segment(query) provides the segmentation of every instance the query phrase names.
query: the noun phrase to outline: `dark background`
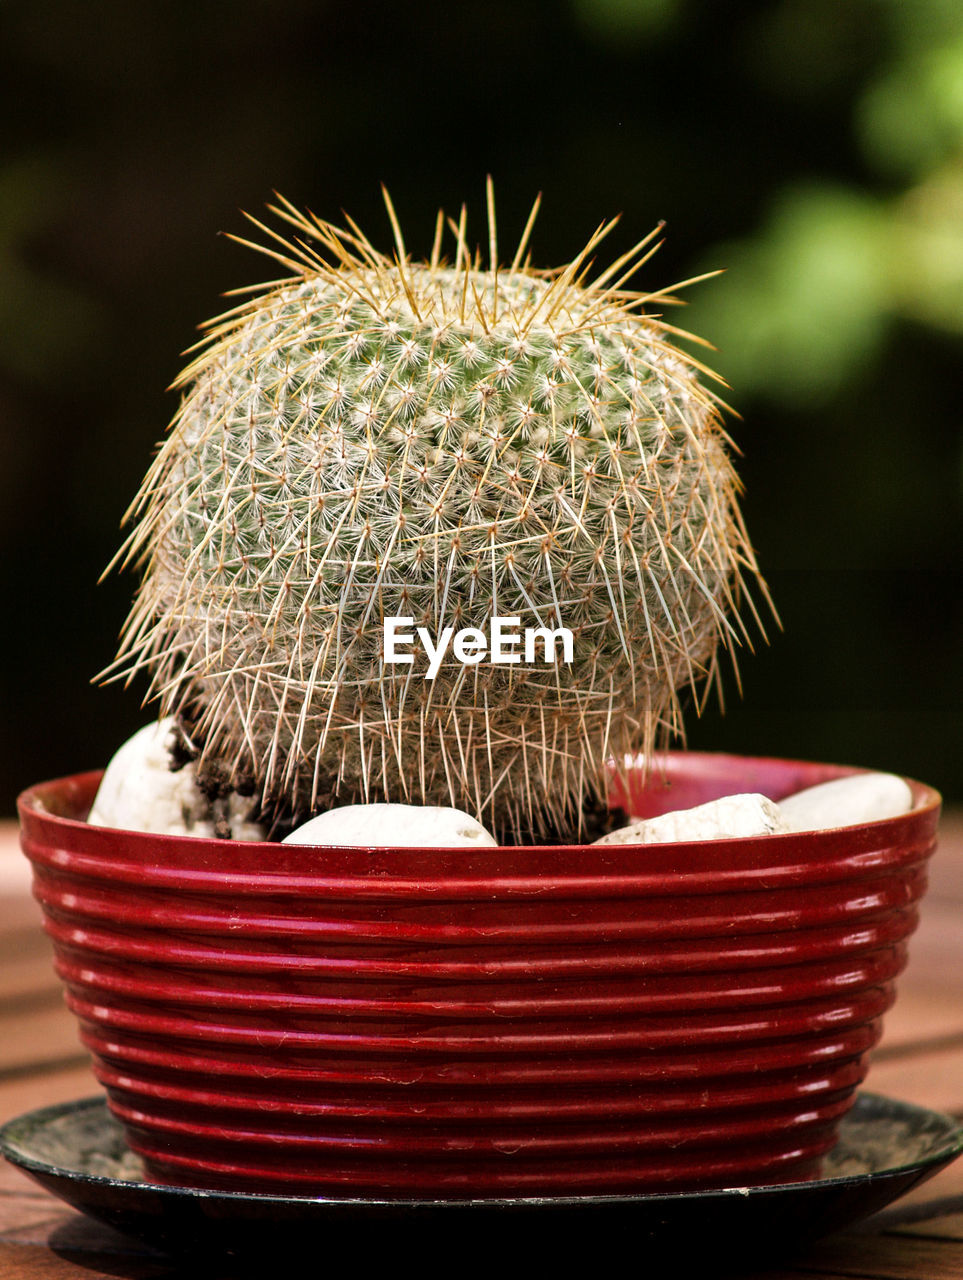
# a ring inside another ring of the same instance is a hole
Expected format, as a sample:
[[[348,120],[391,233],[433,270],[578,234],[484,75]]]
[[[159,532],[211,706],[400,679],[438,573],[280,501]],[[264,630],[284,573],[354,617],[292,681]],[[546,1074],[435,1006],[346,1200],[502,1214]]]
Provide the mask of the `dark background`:
[[[220,293],[271,274],[269,265],[215,232],[246,233],[240,209],[259,214],[274,189],[338,222],[344,208],[387,250],[391,239],[378,184],[388,184],[414,253],[427,254],[439,204],[454,214],[468,201],[470,234],[484,241],[484,175],[495,177],[503,254],[509,258],[536,191],[545,197],[533,244],[537,266],[555,266],[573,255],[604,216],[625,215],[608,246],[613,256],[665,218],[667,243],[634,284],[651,289],[717,266],[727,274],[694,289],[682,322],[712,340],[742,418],[729,424],[743,452],[746,518],[785,627],[743,664],[743,698],[729,680],[726,714],[690,720],[689,745],[877,766],[916,775],[963,801],[960,753],[963,544],[963,6],[952,0],[498,0],[476,5],[174,0],[35,0],[0,12],[0,537],[3,545],[1,807],[11,813],[16,789],[41,778],[99,765],[147,718],[137,689],[92,686],[91,678],[110,661],[135,582],[129,575],[96,582],[119,542],[118,523],[177,404],[168,386],[199,322],[221,309]]]

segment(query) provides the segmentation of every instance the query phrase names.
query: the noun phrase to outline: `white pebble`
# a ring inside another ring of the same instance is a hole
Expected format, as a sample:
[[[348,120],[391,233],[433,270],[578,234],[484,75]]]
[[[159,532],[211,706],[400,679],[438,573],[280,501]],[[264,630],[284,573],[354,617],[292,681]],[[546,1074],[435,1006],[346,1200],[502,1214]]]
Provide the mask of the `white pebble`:
[[[804,790],[780,801],[780,809],[791,830],[796,832],[829,829],[890,818],[909,811],[913,805],[912,791],[903,779],[888,773],[870,772],[836,779]]]
[[[242,796],[235,792],[231,792],[228,798],[228,820],[231,833],[230,838],[234,840],[247,841],[267,841],[267,829],[262,825],[249,819],[253,803],[250,797]],[[193,769],[193,764],[185,767]]]
[[[748,793],[728,796],[692,808],[670,812],[650,819],[640,819],[595,841],[599,845],[626,844],[643,844],[680,841],[705,840],[757,836],[784,832],[789,829],[776,804],[761,794]]]
[[[495,847],[498,843],[477,820],[460,810],[442,806],[423,806],[394,803],[374,803],[337,807],[310,819],[285,838],[284,843],[315,845],[387,847],[445,847],[460,846]]]
[[[175,729],[173,719],[167,718],[139,730],[117,751],[107,766],[87,821],[91,825],[153,833],[215,838],[215,829],[210,802],[196,783],[194,764],[188,763],[175,771],[170,768]],[[232,795],[229,799],[229,818],[233,839],[264,840],[267,834],[262,827],[246,820],[251,801]]]

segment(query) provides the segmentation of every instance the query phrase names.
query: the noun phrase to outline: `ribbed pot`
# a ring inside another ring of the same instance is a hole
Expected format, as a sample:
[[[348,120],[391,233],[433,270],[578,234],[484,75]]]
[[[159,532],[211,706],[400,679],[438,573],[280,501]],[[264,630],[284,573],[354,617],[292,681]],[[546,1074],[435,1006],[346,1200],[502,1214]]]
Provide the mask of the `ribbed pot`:
[[[784,1182],[814,1177],[862,1078],[905,957],[936,836],[939,796],[914,782],[915,808],[903,817],[826,832],[647,846],[508,847],[476,850],[319,848],[163,836],[90,827],[84,821],[100,776],[90,773],[37,786],[21,796],[22,840],[66,991],[113,1109],[155,1180],[210,1187],[345,1197],[484,1197],[618,1193]],[[641,773],[631,776],[630,812],[649,815],[745,790],[777,798],[855,770],[788,761],[671,752],[643,788]]]

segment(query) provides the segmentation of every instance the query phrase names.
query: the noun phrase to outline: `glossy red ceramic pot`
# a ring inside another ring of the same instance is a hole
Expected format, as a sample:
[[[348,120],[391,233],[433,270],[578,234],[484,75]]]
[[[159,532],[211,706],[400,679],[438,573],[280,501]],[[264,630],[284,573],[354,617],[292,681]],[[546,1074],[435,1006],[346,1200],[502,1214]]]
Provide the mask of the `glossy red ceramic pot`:
[[[905,816],[833,831],[648,846],[513,847],[457,850],[312,847],[150,835],[85,825],[100,775],[86,774],[37,786],[21,796],[22,838],[68,997],[112,1107],[155,1180],[201,1186],[341,1197],[485,1197],[621,1193],[786,1182],[815,1176],[863,1077],[906,954],[936,837],[939,796],[913,782],[915,808]],[[613,797],[633,814],[650,815],[747,790],[776,798],[856,770],[788,761],[671,752],[647,781],[633,774],[628,795]]]

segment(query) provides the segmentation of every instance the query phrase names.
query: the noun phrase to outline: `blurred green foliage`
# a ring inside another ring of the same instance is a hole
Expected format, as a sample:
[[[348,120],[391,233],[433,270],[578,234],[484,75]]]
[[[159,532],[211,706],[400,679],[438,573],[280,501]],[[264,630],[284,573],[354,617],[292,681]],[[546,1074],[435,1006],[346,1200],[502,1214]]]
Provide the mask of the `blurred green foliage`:
[[[696,302],[694,324],[725,349],[720,367],[742,391],[757,391],[785,404],[820,403],[839,395],[882,356],[897,320],[904,319],[963,336],[963,6],[950,0],[879,0],[872,6],[854,5],[875,22],[880,39],[878,55],[852,88],[839,124],[850,133],[859,156],[845,182],[808,175],[795,177],[775,188],[763,219],[745,235],[712,251],[730,268],[726,281],[706,300]],[[761,47],[758,62],[790,97],[825,64],[828,43],[838,35],[834,17],[849,6],[826,5],[817,0],[789,0],[771,8],[769,41]],[[845,76],[845,62],[837,58],[833,78]]]
[[[671,25],[682,9],[684,0],[572,0],[573,10],[590,38],[618,45],[640,43],[657,35]]]
[[[62,369],[76,368],[95,341],[107,338],[105,332],[97,332],[99,316],[96,301],[31,261],[28,247],[35,236],[56,223],[63,214],[64,185],[62,167],[56,157],[33,156],[15,159],[0,170],[0,362],[29,381],[44,383],[52,364]]]
[[[743,698],[730,680],[725,719],[712,711],[689,729],[693,746],[838,759],[914,772],[963,801],[963,377],[963,5],[954,0],[490,0],[483,6],[326,0],[86,0],[0,6],[0,518],[7,625],[0,629],[3,698],[0,770],[9,811],[13,789],[38,777],[98,765],[145,717],[136,692],[87,684],[110,659],[133,586],[129,578],[94,584],[118,543],[117,524],[176,405],[166,393],[198,321],[220,309],[222,291],[262,278],[265,266],[214,232],[246,232],[240,209],[258,212],[274,189],[336,221],[345,208],[384,246],[390,237],[377,186],[388,183],[414,253],[429,252],[436,208],[469,202],[470,226],[483,237],[485,173],[495,176],[503,245],[519,234],[536,191],[545,197],[532,248],[542,266],[567,260],[604,216],[624,211],[608,247],[614,256],[665,218],[666,244],[636,283],[642,289],[725,267],[723,276],[685,291],[688,307],[670,318],[709,337],[742,419],[731,422],[747,487],[746,517],[785,627],[742,665]]]

